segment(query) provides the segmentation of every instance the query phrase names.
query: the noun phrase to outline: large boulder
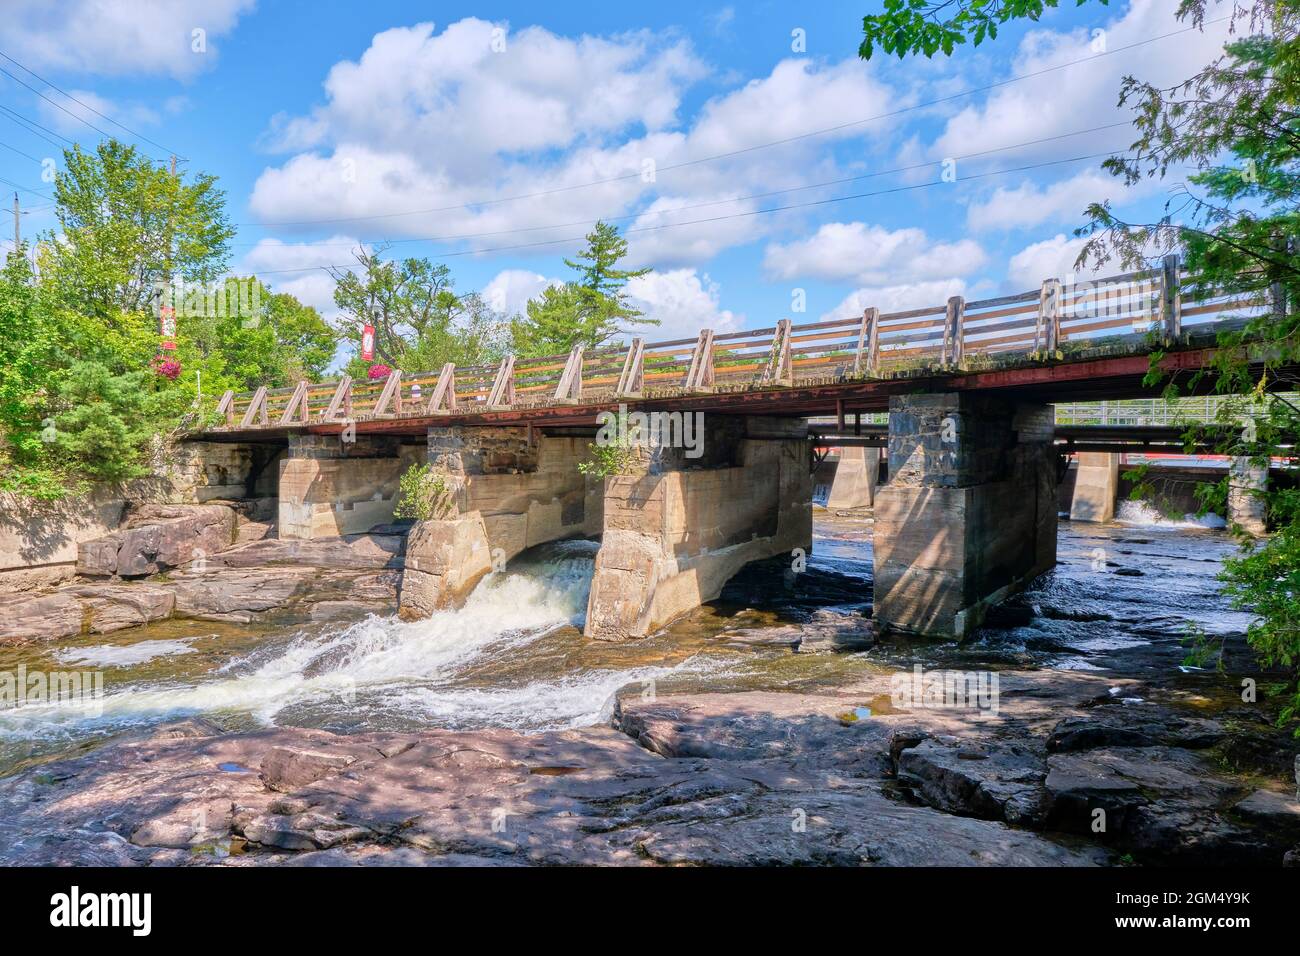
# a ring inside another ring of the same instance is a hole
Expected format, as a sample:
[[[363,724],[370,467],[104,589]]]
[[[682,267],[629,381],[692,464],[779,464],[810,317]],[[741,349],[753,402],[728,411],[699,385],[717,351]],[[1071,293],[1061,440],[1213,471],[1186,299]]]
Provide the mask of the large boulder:
[[[492,570],[492,560],[484,521],[480,512],[475,511],[458,518],[417,522],[408,536],[398,612],[405,620],[417,620],[428,616],[437,610],[454,606],[463,601],[477,583]]]
[[[202,573],[192,571],[175,577],[168,583],[175,596],[175,615],[210,620],[247,622],[257,613],[278,609],[291,605],[306,592],[317,574],[316,569],[309,567],[274,567],[267,568],[227,569],[209,570]]]
[[[201,561],[230,547],[236,538],[237,514],[231,508],[217,505],[192,506],[146,504],[132,512],[123,529],[79,545],[77,569],[79,575],[91,577],[142,577],[183,566],[195,560]]]

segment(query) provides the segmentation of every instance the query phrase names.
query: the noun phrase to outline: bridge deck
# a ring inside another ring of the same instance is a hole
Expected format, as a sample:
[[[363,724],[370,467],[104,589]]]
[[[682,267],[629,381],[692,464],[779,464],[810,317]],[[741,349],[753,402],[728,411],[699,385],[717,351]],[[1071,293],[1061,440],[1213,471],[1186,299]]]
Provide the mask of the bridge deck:
[[[353,422],[358,432],[420,434],[431,424],[590,424],[601,411],[624,405],[724,413],[819,415],[886,410],[890,394],[980,389],[1037,401],[1079,401],[1139,397],[1154,393],[1142,384],[1154,346],[1168,351],[1161,364],[1172,372],[1203,367],[1212,352],[1216,331],[1242,324],[1244,313],[1266,307],[1262,299],[1220,297],[1191,303],[1181,301],[1181,275],[1172,256],[1162,269],[1124,274],[1074,286],[1048,279],[1039,290],[969,303],[956,296],[943,305],[889,314],[868,308],[860,317],[796,325],[786,319],[769,328],[716,334],[705,328],[696,338],[654,343],[633,339],[629,344],[530,359],[507,356],[499,365],[461,368],[448,364],[436,373],[394,372],[381,382],[354,382],[349,378],[222,396],[217,408],[226,423],[203,433],[206,439],[247,440],[295,431],[334,432]]]

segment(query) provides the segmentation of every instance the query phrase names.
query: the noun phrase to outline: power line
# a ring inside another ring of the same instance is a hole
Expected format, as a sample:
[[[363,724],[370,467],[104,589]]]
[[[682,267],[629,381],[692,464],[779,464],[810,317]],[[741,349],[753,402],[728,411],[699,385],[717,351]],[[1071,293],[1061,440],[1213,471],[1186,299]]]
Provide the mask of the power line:
[[[108,116],[54,84],[28,67],[0,50],[0,56],[12,63],[70,100],[111,123],[140,140],[162,149],[170,154],[177,152],[131,129],[113,118]],[[186,157],[177,155],[183,161]]]
[[[680,222],[626,229],[625,235],[669,229],[811,207],[959,183],[1019,172],[1117,155],[1112,151],[1055,160],[956,178],[950,181],[934,181],[895,187],[874,191],[742,212]],[[586,238],[580,235],[556,239],[479,249],[470,249],[438,255],[439,259],[476,255],[576,242]],[[259,276],[313,271],[317,269],[350,268],[354,263],[346,263],[273,270],[252,270],[252,274]]]
[[[82,116],[77,115],[26,82],[0,66],[0,74],[7,76],[66,114],[94,130],[107,139],[111,140],[115,137],[91,123]],[[158,157],[150,157],[156,160]]]
[[[594,224],[598,222],[615,222],[640,218],[645,212],[639,212],[576,221],[454,235],[390,239],[380,238],[344,243],[315,243],[312,248],[352,247],[360,243],[370,245],[390,245],[419,242],[446,242]],[[675,213],[820,188],[932,167],[936,164],[931,161],[826,181],[682,206],[662,211]],[[952,157],[953,161],[962,161],[1083,135],[1130,126],[1130,121],[1122,121]],[[260,242],[233,243],[232,247],[256,247]]]
[[[9,119],[25,130],[42,139],[59,149],[63,148],[56,142],[37,130],[44,130],[61,139],[70,145],[75,145],[73,141],[51,129],[33,121],[0,103],[0,110],[4,111],[4,118]]]
[[[42,198],[52,200],[54,197],[46,193],[22,186],[0,176],[0,182],[20,191],[39,196]]]
[[[0,147],[8,149],[15,153],[35,162],[39,165],[42,161],[42,160],[11,145],[0,141]]]
[[[738,149],[658,167],[656,174],[728,158],[835,132],[947,103],[957,99],[1059,71],[1079,64],[1096,60],[1200,29],[1192,26],[1151,37],[1054,66],[957,92],[943,97],[865,118]],[[474,206],[493,205],[549,195],[639,178],[643,173],[637,171],[617,176],[517,195],[431,208],[367,216],[337,217],[308,220],[285,220],[254,223],[236,223],[237,226],[298,226],[374,220],[449,211]],[[1213,25],[1230,19],[1226,16],[1205,21],[1203,25]]]

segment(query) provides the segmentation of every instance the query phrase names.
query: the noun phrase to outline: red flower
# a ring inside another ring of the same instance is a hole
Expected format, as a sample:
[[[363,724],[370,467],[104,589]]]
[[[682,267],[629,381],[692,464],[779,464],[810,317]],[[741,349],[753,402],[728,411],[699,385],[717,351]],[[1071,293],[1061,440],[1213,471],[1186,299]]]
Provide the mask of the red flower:
[[[377,380],[386,378],[391,374],[392,370],[389,366],[377,363],[370,366],[367,373],[370,380]]]
[[[157,374],[170,380],[174,380],[181,374],[182,368],[179,362],[172,360],[163,360],[156,363],[154,367]]]

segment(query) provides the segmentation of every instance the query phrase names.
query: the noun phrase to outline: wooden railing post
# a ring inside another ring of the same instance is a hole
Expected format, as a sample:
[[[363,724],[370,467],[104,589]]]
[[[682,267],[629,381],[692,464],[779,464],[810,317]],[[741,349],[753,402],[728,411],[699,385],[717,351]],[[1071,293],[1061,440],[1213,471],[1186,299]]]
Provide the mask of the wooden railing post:
[[[497,374],[487,400],[487,406],[512,406],[515,400],[514,377],[514,365],[515,359],[513,355],[506,355],[498,368]]]
[[[865,369],[869,375],[873,370],[871,358],[869,353],[863,353],[874,343],[878,343],[878,335],[876,331],[879,315],[879,310],[873,306],[864,310],[859,332],[855,354],[853,369],[853,375],[857,377],[862,375]]]
[[[1060,327],[1061,281],[1055,278],[1044,280],[1041,286],[1039,308],[1035,333],[1035,353],[1051,353],[1056,352]]]
[[[683,385],[687,388],[703,388],[712,386],[714,382],[713,345],[714,332],[710,329],[703,329],[699,335]]]
[[[260,424],[265,425],[269,424],[267,409],[267,390],[265,386],[260,386],[255,392],[245,412],[240,424],[241,428],[250,427],[256,418]]]
[[[959,365],[963,358],[964,320],[964,308],[965,304],[963,296],[952,296],[948,300],[946,309],[943,350],[945,364]]]
[[[394,413],[400,415],[402,411],[401,390],[402,371],[394,368],[389,375],[373,410],[372,415],[377,417],[386,413],[389,403],[393,405]]]
[[[227,427],[234,425],[234,394],[233,390],[226,390],[219,401],[216,410],[217,414],[223,416]]]
[[[788,319],[782,319],[777,322],[770,355],[761,378],[761,384],[791,385],[793,381],[791,358],[791,334],[792,322]]]
[[[298,412],[299,421],[305,425],[309,419],[309,413],[307,397],[308,384],[305,380],[298,382],[292,395],[279,420],[279,425],[283,426],[292,423],[295,412]]]
[[[644,344],[642,338],[633,338],[629,347],[615,392],[616,397],[636,397],[642,393],[644,386]]]
[[[351,386],[353,378],[344,372],[327,407],[321,416],[321,421],[333,421],[342,413],[343,417],[348,419],[352,418]]]
[[[572,349],[567,360],[554,394],[556,400],[576,399],[581,397],[582,383],[583,347],[576,344]]]
[[[456,411],[457,403],[455,384],[455,364],[448,362],[441,369],[436,385],[427,405],[426,410],[431,413],[439,411],[445,406],[446,411]]]
[[[1181,336],[1180,257],[1176,253],[1165,256],[1162,263],[1161,318],[1162,333],[1166,342],[1177,341]]]
[[[866,372],[869,378],[879,374],[880,364],[880,314],[877,308],[873,307],[868,310],[871,314],[871,325],[868,338]]]

